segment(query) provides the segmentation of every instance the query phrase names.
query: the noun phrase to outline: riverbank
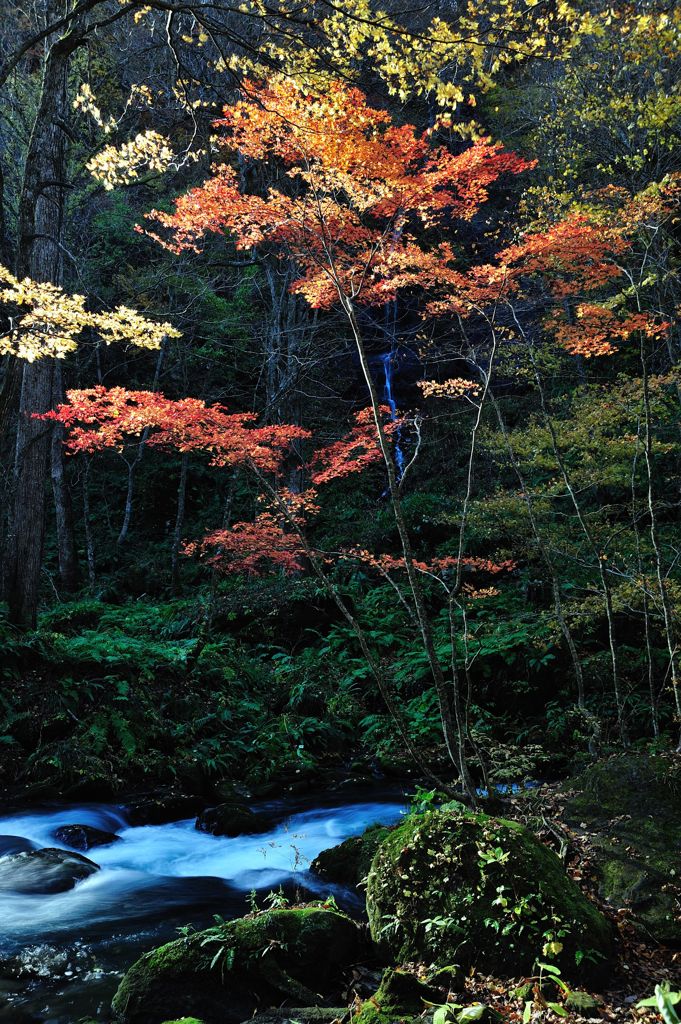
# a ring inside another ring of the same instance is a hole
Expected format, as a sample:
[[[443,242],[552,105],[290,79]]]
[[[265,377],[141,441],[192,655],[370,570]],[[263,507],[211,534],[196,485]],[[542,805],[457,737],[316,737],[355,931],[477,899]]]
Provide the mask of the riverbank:
[[[184,934],[188,936],[214,925],[214,919],[229,920],[254,912],[318,900],[362,919],[365,891],[310,870],[316,855],[378,822],[390,826],[402,820],[410,805],[409,786],[383,784],[331,794],[296,794],[253,802],[248,810],[258,819],[258,831],[250,835],[215,835],[196,827],[196,815],[154,824],[139,819],[144,807],[138,795],[128,806],[87,804],[36,807],[1,818],[0,834],[19,836],[29,848],[69,848],[54,837],[62,827],[80,825],[116,837],[84,853],[99,869],[60,894],[4,893],[5,918],[0,956],[8,1021],[72,1024],[80,1020],[108,1022],[110,1001],[125,970],[146,950]],[[581,1011],[566,1010],[574,1018],[632,1020],[641,1017],[634,1005],[667,978],[673,984],[681,972],[681,941],[662,944],[644,921],[654,890],[636,904],[636,894],[607,889],[612,872],[603,851],[610,844],[608,826],[634,828],[678,810],[679,793],[673,783],[677,766],[674,757],[642,760],[642,755],[627,755],[626,765],[615,758],[601,762],[580,782],[554,784],[505,796],[502,814],[522,824],[556,855],[565,873],[609,922],[614,940],[613,964]],[[465,974],[465,1001],[490,1006],[510,1020],[521,1019],[526,1004],[517,995],[525,982],[520,974],[494,976],[475,966]],[[660,862],[647,866],[641,862],[642,879],[670,904],[672,916],[679,896],[672,874],[660,881]],[[671,785],[656,790],[647,780],[643,811],[624,768],[639,778],[651,767]],[[367,985],[380,980],[381,956],[368,952],[359,973],[365,983],[352,999],[368,999]],[[606,819],[597,824],[583,797],[596,792],[599,808],[607,807]],[[145,816],[162,815],[171,808],[147,803]],[[622,781],[616,806],[610,789],[613,778]],[[629,843],[625,857],[634,864],[637,852]],[[575,820],[576,808],[585,819]],[[406,962],[412,972],[422,969]]]

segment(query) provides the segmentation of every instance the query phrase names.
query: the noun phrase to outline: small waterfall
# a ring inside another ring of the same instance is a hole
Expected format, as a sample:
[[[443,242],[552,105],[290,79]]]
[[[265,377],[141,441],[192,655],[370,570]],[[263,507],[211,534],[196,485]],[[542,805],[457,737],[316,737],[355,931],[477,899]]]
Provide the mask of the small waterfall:
[[[392,348],[390,351],[379,356],[379,361],[383,369],[384,376],[383,399],[390,409],[391,420],[395,422],[398,418],[396,402],[393,393],[393,377],[395,358],[395,352]],[[402,477],[405,465],[404,452],[401,445],[401,432],[399,427],[396,432],[394,452],[398,480]]]

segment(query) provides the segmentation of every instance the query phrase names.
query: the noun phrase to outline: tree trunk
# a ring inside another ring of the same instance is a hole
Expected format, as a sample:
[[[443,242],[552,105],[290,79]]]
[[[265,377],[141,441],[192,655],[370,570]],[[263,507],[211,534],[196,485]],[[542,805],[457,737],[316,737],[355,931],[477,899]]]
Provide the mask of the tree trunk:
[[[512,443],[501,408],[496,398],[492,395],[492,403],[495,410],[499,426],[511,463],[519,484],[523,501],[525,505],[535,545],[547,571],[551,584],[553,603],[557,622],[571,658],[576,686],[577,706],[590,731],[589,752],[596,757],[600,751],[601,726],[597,716],[586,706],[583,668],[573,634],[566,617],[562,598],[560,580],[549,547],[541,534],[530,489]]]
[[[628,730],[626,718],[626,699],[623,691],[612,597],[612,590],[603,552],[599,548],[598,539],[589,526],[573,485],[568,468],[560,449],[555,426],[546,397],[544,382],[536,356],[533,342],[529,340],[528,350],[538,391],[543,421],[548,431],[554,456],[562,479],[576,514],[579,525],[591,551],[598,574],[603,598],[607,627],[613,686],[616,709],[616,728],[623,746],[629,746]]]
[[[65,470],[63,446],[64,428],[62,424],[54,424],[52,432],[51,455],[51,473],[53,497],[55,505],[58,560],[61,585],[67,591],[77,590],[80,576],[75,537],[72,502]],[[54,378],[53,399],[58,402],[63,400],[63,392],[61,366],[57,360],[54,367]]]
[[[173,592],[176,592],[178,584],[180,546],[184,524],[189,458],[188,452],[182,454],[180,477],[178,487],[177,508],[173,536],[171,563],[171,585]]]
[[[52,403],[52,365],[38,362],[26,365],[23,369],[19,419],[15,454],[13,515],[8,544],[6,585],[10,621],[22,627],[35,628],[36,624],[45,522],[46,498],[46,481],[52,426],[31,419],[31,413],[49,411]]]
[[[67,79],[70,57],[80,38],[73,27],[71,33],[49,45],[44,67],[41,96],[29,144],[19,209],[18,276],[28,276],[39,282],[61,283],[62,255],[61,244],[64,200],[65,134],[62,126],[67,114]],[[51,359],[39,359],[23,365],[14,464],[12,513],[7,554],[6,590],[11,622],[32,629],[36,623],[46,512],[46,484],[53,428],[34,418],[34,414],[49,411],[53,400],[54,365]]]
[[[83,516],[87,565],[88,569],[88,579],[91,589],[96,581],[96,566],[94,540],[90,516],[89,483],[89,474],[91,463],[89,458],[85,455],[85,458],[82,481],[82,494]]]
[[[467,763],[466,739],[462,718],[456,711],[457,693],[453,694],[445,679],[435,646],[431,622],[427,610],[424,595],[415,565],[411,542],[401,503],[399,483],[395,466],[383,425],[380,402],[372,376],[363,339],[352,302],[336,282],[343,310],[347,317],[353,335],[372,409],[379,447],[385,464],[393,514],[402,548],[407,576],[424,649],[435,686],[445,744],[451,762],[458,768],[463,786],[473,806],[477,806],[477,794]],[[459,683],[458,678],[453,680],[453,689],[458,689]]]

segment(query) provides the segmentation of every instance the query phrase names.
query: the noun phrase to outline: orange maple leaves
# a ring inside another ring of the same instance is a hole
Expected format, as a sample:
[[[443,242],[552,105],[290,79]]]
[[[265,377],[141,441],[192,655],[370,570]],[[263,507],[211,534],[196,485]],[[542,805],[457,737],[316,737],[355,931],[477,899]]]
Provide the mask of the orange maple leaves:
[[[426,310],[432,315],[472,316],[497,303],[509,302],[529,287],[539,287],[545,308],[558,307],[597,291],[623,273],[618,261],[630,246],[629,236],[640,212],[620,202],[622,215],[608,223],[578,211],[542,230],[532,231],[498,251],[490,262],[462,269],[457,248],[427,229],[451,230],[457,220],[471,220],[489,197],[490,187],[504,174],[517,175],[535,165],[485,138],[457,154],[434,142],[433,133],[419,131],[412,125],[394,125],[388,113],[371,106],[362,92],[337,81],[326,96],[312,96],[296,82],[281,81],[270,84],[245,83],[243,99],[225,110],[217,125],[228,157],[235,153],[278,170],[270,187],[247,191],[243,174],[227,162],[215,166],[211,178],[176,201],[174,213],[152,211],[148,216],[155,226],[146,233],[174,251],[198,249],[206,235],[227,232],[240,250],[263,246],[268,253],[294,262],[299,274],[291,288],[315,308],[329,309],[344,296],[367,305],[383,305],[405,289],[421,289],[427,296]],[[583,305],[568,325],[552,314],[547,324],[566,351],[588,357],[611,354],[615,343],[632,332],[593,302]],[[651,331],[650,321],[628,319],[633,330]]]
[[[252,522],[237,522],[228,529],[212,531],[199,541],[185,544],[182,550],[188,556],[198,555],[208,564],[224,572],[236,572],[251,575],[259,575],[276,565],[287,574],[292,574],[303,570],[305,566],[304,553],[299,537],[285,528],[279,518],[270,513],[259,513]]]
[[[464,572],[494,576],[516,569],[516,563],[508,558],[497,563],[490,559],[473,556],[452,556],[434,557],[427,561],[422,559],[413,559],[412,564],[417,571],[425,575],[440,577],[453,572],[460,565]],[[378,554],[362,548],[351,548],[341,554],[343,558],[360,562],[370,568],[377,570],[381,575],[388,576],[392,573],[407,571],[404,557],[387,554]],[[486,596],[491,596],[492,588],[487,588]],[[469,593],[474,592],[468,583]]]
[[[532,289],[540,291],[545,309],[553,310],[545,322],[566,351],[585,356],[610,355],[616,341],[640,330],[651,337],[666,329],[643,313],[616,315],[607,306],[577,300],[602,288],[623,272],[618,261],[630,246],[631,223],[606,224],[577,212],[541,231],[532,231],[496,253],[489,263],[465,267],[454,244],[440,239],[459,220],[472,220],[489,197],[490,188],[504,174],[518,175],[534,165],[485,138],[454,154],[411,125],[395,126],[387,112],[371,107],[363,93],[340,82],[324,97],[313,97],[292,81],[265,85],[246,82],[244,98],[226,110],[217,125],[227,152],[268,164],[270,185],[248,192],[243,174],[228,163],[217,165],[208,181],[176,200],[173,214],[154,210],[148,215],[155,228],[146,232],[173,252],[198,248],[206,235],[228,232],[239,250],[257,248],[293,263],[299,273],[291,288],[313,307],[326,309],[343,300],[381,306],[405,289],[420,289],[427,297],[426,310],[435,315],[471,316]],[[127,437],[143,434],[150,445],[207,453],[215,466],[244,466],[278,478],[293,441],[310,439],[309,431],[290,425],[257,427],[253,414],[236,413],[192,399],[171,400],[154,393],[97,388],[69,393],[69,402],[50,415],[68,426],[70,451],[93,451],[122,445]],[[347,436],[315,453],[308,468],[313,488],[298,497],[282,489],[277,478],[274,501],[252,521],[215,532],[186,548],[231,571],[257,572],[270,563],[290,572],[303,568],[306,548],[300,532],[308,517],[317,513],[317,488],[381,462],[371,409],[359,413]],[[481,389],[475,383],[453,378],[441,385],[425,383],[424,395],[475,398]],[[413,563],[419,571],[438,575],[460,566],[455,557]],[[399,560],[364,553],[363,560],[383,573],[400,569]],[[389,439],[399,427],[386,408],[384,430]],[[488,563],[483,571],[493,574],[510,566]]]
[[[639,332],[649,338],[661,335],[670,327],[669,322],[656,321],[650,314],[643,312],[618,317],[614,311],[604,306],[586,303],[581,303],[576,307],[573,321],[568,322],[564,311],[559,311],[547,322],[547,326],[553,329],[554,335],[559,344],[573,355],[580,355],[586,358],[612,355],[616,350],[615,341],[624,340]]]
[[[184,554],[198,556],[223,571],[256,574],[275,566],[287,573],[302,571],[308,563],[303,531],[309,520],[320,512],[318,487],[378,465],[382,459],[371,408],[360,410],[347,436],[314,452],[307,469],[313,485],[298,493],[280,485],[282,469],[293,442],[310,439],[310,432],[292,425],[256,426],[254,413],[230,413],[226,408],[191,398],[173,400],[159,393],[100,387],[67,392],[67,402],[38,418],[61,422],[67,430],[66,448],[72,454],[118,449],[143,435],[148,446],[207,454],[213,466],[251,468],[264,485],[266,475],[274,476],[274,483],[260,499],[260,509],[252,522],[237,522],[229,528],[212,531],[199,541],[184,544]],[[404,568],[403,561],[388,555],[368,556],[361,560],[384,573]],[[435,574],[450,570],[458,561],[452,556],[414,563],[419,571]],[[485,559],[463,559],[466,568],[493,574],[510,567],[510,562],[497,566]],[[390,409],[382,407],[387,438],[391,438],[401,424],[390,420]],[[359,557],[355,550],[341,557]]]
[[[328,308],[339,300],[339,291],[364,304],[382,304],[394,298],[400,288],[415,286],[429,288],[438,277],[438,265],[455,258],[449,248],[427,248],[423,229],[450,225],[452,219],[472,219],[489,196],[489,187],[505,173],[518,174],[534,165],[485,138],[456,155],[411,125],[395,126],[387,113],[370,106],[361,91],[336,82],[328,96],[313,98],[292,81],[266,85],[246,84],[247,97],[227,109],[218,124],[227,150],[283,168],[276,178],[276,184],[260,193],[247,192],[239,175],[230,164],[218,165],[209,181],[177,200],[173,214],[153,210],[149,217],[166,234],[148,233],[174,251],[197,247],[206,234],[228,231],[239,249],[266,244],[277,256],[295,261],[300,275],[291,287],[316,308]]]
[[[377,441],[377,433],[371,408],[366,408],[355,415],[355,424],[344,438],[318,450],[312,460],[312,482],[317,486],[359,472],[381,461],[382,457]],[[398,420],[390,420],[390,409],[386,406],[381,406],[384,434],[389,438],[396,433],[402,423]]]

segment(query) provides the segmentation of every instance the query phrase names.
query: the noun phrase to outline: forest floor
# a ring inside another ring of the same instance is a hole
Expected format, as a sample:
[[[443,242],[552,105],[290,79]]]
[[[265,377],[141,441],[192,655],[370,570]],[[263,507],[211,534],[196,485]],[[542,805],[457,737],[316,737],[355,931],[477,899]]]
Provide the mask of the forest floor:
[[[601,992],[590,991],[598,1005],[581,1013],[569,1012],[568,1016],[574,1020],[631,1022],[657,1016],[656,1012],[636,1007],[639,1000],[651,997],[656,986],[666,981],[675,989],[681,984],[681,951],[659,944],[653,935],[646,937],[633,921],[628,907],[616,908],[599,896],[599,881],[595,866],[597,857],[592,835],[587,830],[570,827],[563,818],[564,791],[561,784],[542,785],[540,811],[545,825],[536,829],[537,806],[533,806],[534,830],[546,844],[553,847],[563,860],[568,873],[611,922],[616,939],[613,972]],[[522,1022],[525,1001],[522,997],[509,1001],[509,992],[514,992],[514,983],[473,972],[467,981],[465,998],[492,1006],[507,1020]],[[513,799],[511,803],[513,807],[513,817],[525,822],[530,817],[522,799]],[[518,978],[515,987],[519,988],[531,979]],[[542,996],[537,985],[534,995],[541,1006]]]

